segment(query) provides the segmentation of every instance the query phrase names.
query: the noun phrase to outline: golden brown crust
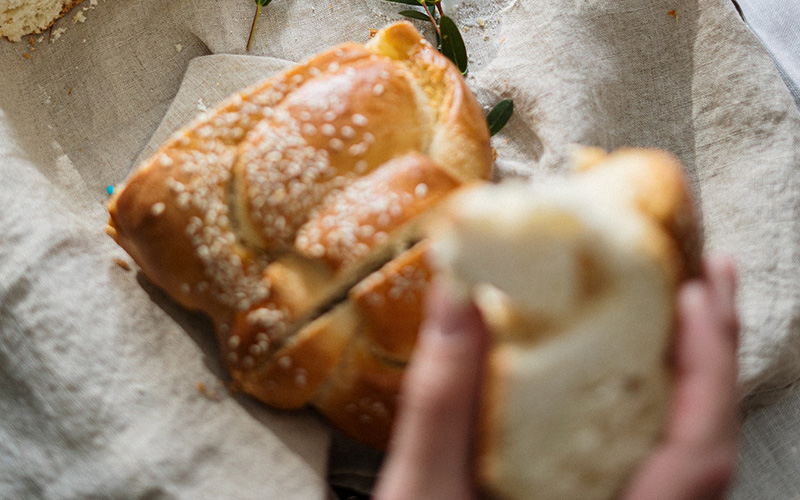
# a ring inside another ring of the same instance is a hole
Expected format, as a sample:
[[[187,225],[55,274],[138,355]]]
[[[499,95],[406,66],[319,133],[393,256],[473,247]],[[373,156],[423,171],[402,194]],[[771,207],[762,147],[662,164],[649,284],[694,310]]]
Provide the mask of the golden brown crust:
[[[363,317],[365,334],[380,351],[382,355],[399,362],[408,361],[416,343],[417,335],[422,322],[423,303],[433,272],[427,260],[430,244],[425,240],[405,252],[362,281],[350,291],[350,297]]]
[[[346,434],[379,449],[385,449],[390,435],[397,404],[397,398],[404,369],[402,365],[388,363],[374,355],[367,342],[360,340],[353,343],[337,368],[331,375],[327,386],[320,393],[314,404],[336,427]]]
[[[375,445],[386,442],[394,402],[378,398],[380,391],[394,394],[418,328],[421,297],[417,292],[409,303],[399,301],[391,284],[399,281],[406,267],[415,269],[425,283],[429,276],[418,247],[402,253],[420,237],[419,220],[465,182],[489,178],[491,167],[489,136],[482,112],[454,66],[405,22],[385,28],[366,46],[349,43],[334,47],[287,72],[241,92],[179,131],[136,171],[110,200],[108,232],[134,259],[146,275],[184,306],[210,314],[214,322],[223,356],[237,385],[265,402],[283,408],[296,408],[315,400],[342,430]],[[372,429],[364,433],[363,416],[335,408],[346,399],[367,397],[380,401]],[[365,301],[368,294],[398,307],[380,318]],[[374,272],[382,277],[350,289]],[[398,318],[394,328],[385,329],[393,313]]]
[[[636,209],[656,223],[663,231],[662,235],[652,234],[654,238],[670,248],[662,248],[663,252],[676,252],[674,256],[663,256],[659,260],[670,263],[673,267],[673,278],[676,282],[686,278],[699,275],[702,246],[698,224],[698,218],[687,179],[680,161],[673,154],[657,149],[635,148],[620,149],[608,154],[594,148],[587,148],[588,153],[583,152],[577,166],[581,171],[589,171],[596,165],[604,165],[606,169],[616,169],[613,175],[622,179],[635,190],[632,200]],[[585,161],[587,154],[593,158],[589,163]]]

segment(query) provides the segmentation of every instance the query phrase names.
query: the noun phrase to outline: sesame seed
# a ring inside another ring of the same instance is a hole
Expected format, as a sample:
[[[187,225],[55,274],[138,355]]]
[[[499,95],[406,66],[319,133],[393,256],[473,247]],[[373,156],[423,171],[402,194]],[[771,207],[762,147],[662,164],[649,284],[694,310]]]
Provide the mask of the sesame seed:
[[[374,239],[377,244],[381,245],[387,242],[389,238],[389,236],[386,232],[380,231],[375,234]]]
[[[361,160],[355,164],[355,172],[359,174],[361,174],[365,173],[368,167],[367,161]]]
[[[372,418],[371,416],[366,414],[363,414],[359,416],[359,422],[363,424],[368,424],[372,422]]]
[[[367,125],[368,121],[366,117],[364,115],[358,114],[353,114],[352,119],[353,123],[358,126],[363,126]]]
[[[303,133],[306,135],[310,136],[316,134],[316,130],[317,131],[315,126],[309,123],[307,123],[303,125]]]
[[[228,356],[228,360],[231,362],[237,362],[238,360],[238,356],[236,352],[229,352]]]
[[[334,61],[335,62],[330,63],[327,68],[329,72],[334,72],[338,71],[340,67],[339,63]]]
[[[310,249],[310,252],[312,256],[319,258],[323,257],[325,255],[326,251],[325,247],[321,244],[319,243],[315,243],[317,244],[312,245]]]
[[[165,210],[166,207],[164,202],[156,202],[151,208],[151,213],[155,216],[161,215]]]
[[[228,343],[229,348],[234,349],[238,348],[240,344],[241,340],[239,336],[238,335],[234,335],[230,337],[229,336]]]
[[[307,377],[305,373],[303,372],[298,372],[295,377],[295,384],[298,386],[305,386],[307,383]]]
[[[425,197],[428,193],[428,188],[427,184],[423,183],[421,183],[416,186],[414,191],[415,195],[419,198],[421,198]]]
[[[385,89],[384,85],[379,83],[380,84],[376,84],[373,88],[373,91],[374,95],[379,96],[383,94],[385,90]]]
[[[341,134],[343,138],[350,139],[354,137],[355,137],[355,130],[351,127],[347,125],[346,125],[341,128]]]
[[[390,75],[388,71],[384,70],[380,73],[380,77],[387,80],[390,79]]]
[[[384,417],[388,416],[388,411],[383,403],[380,402],[376,402],[372,404],[371,408],[373,412],[373,413],[380,417]]]
[[[375,137],[372,133],[368,132],[365,132],[363,136],[364,141],[369,144],[370,143],[374,143],[375,141]]]
[[[183,293],[189,293],[191,290],[191,288],[189,284],[188,283],[184,283],[181,285],[181,289]]]
[[[336,119],[337,115],[334,111],[328,111],[324,113],[323,117],[324,121],[328,122],[332,122]]]
[[[287,356],[282,356],[278,361],[278,365],[283,369],[287,369],[291,368],[292,364],[291,358]]]
[[[159,160],[160,165],[164,167],[168,167],[172,165],[173,164],[173,160],[168,156],[166,154],[162,154]]]
[[[309,70],[309,74],[315,77],[320,75],[321,74],[321,70],[320,69],[315,67],[311,67]]]
[[[337,138],[334,138],[330,140],[329,145],[332,150],[336,151],[340,151],[344,148],[344,144],[342,140]]]
[[[374,307],[381,305],[383,303],[383,299],[379,294],[375,293],[369,293],[366,297],[366,302],[370,305]]]
[[[374,235],[375,231],[374,227],[370,225],[362,225],[359,229],[359,236],[363,238],[368,238]]]
[[[253,366],[255,361],[253,357],[248,355],[243,358],[243,363],[245,367],[249,368]]]
[[[184,192],[179,195],[177,199],[177,204],[178,202],[179,207],[184,209],[188,207],[191,197],[192,196],[188,193]]]
[[[364,143],[358,143],[351,145],[348,149],[348,153],[352,156],[360,156],[366,153],[368,149],[368,145]]]
[[[299,113],[299,116],[302,121],[308,121],[312,119],[312,116],[310,112],[308,111],[303,111]]]
[[[326,136],[331,136],[335,135],[336,131],[335,127],[329,123],[325,123],[327,124],[322,125],[321,130],[322,134]]]
[[[354,68],[352,67],[347,67],[345,70],[345,74],[349,75],[347,76],[352,76],[356,74],[356,72]]]

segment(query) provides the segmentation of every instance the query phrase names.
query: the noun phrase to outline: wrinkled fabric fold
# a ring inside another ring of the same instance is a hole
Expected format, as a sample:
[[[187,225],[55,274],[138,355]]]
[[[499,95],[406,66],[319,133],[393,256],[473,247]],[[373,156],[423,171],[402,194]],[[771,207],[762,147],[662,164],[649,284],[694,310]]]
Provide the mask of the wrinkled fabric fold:
[[[338,42],[368,40],[370,30],[398,19],[399,6],[382,0],[273,2],[262,11],[250,56],[244,50],[255,7],[252,2],[175,1],[100,2],[82,7],[86,22],[73,22],[73,13],[55,24],[61,35],[40,35],[16,44],[0,41],[0,221],[0,456],[0,498],[255,498],[326,498],[326,473],[357,489],[366,489],[380,457],[337,445],[328,464],[329,429],[314,415],[275,412],[241,395],[229,394],[208,321],[177,306],[134,270],[125,271],[113,259],[131,260],[103,234],[108,186],[117,185],[172,132],[228,95]],[[515,115],[493,143],[498,152],[497,177],[524,176],[532,181],[562,172],[572,142],[604,147],[647,146],[670,149],[686,166],[702,211],[707,251],[729,253],[740,263],[742,324],[741,385],[750,407],[778,399],[800,376],[800,115],[770,56],[727,0],[538,0],[462,1],[452,15],[462,29],[471,58],[467,81],[486,110],[503,97],[515,100]],[[419,26],[431,40],[434,33],[420,22]]]

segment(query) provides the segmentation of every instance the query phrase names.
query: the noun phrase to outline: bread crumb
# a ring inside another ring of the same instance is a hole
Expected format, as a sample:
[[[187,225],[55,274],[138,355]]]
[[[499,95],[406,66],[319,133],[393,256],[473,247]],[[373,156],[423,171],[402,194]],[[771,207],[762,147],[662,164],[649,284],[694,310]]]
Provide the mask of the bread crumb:
[[[50,43],[53,43],[61,37],[61,35],[67,31],[67,29],[63,27],[61,27],[54,30],[51,30],[51,34]]]
[[[92,6],[93,7],[98,5],[98,0],[90,0],[90,6]]]
[[[75,15],[72,20],[73,24],[76,23],[84,23],[86,20],[86,18],[82,11],[78,11]]]
[[[178,43],[179,44],[175,44],[175,48],[178,53],[180,53],[181,52],[183,48],[182,44]]]
[[[677,22],[678,16],[677,11],[673,9],[668,12],[668,15],[672,16]]]
[[[203,101],[203,99],[199,97],[197,105],[197,109],[202,112],[203,112],[207,111],[207,107]]]
[[[127,261],[124,260],[120,258],[113,258],[114,262],[121,268],[126,271],[130,271],[132,269],[131,268]]]
[[[70,95],[71,95],[71,94],[73,90],[73,89],[71,86],[68,90],[67,94]]]
[[[371,39],[375,37],[375,36],[378,32],[378,30],[373,28],[370,28],[369,31],[369,38]]]
[[[198,382],[196,387],[198,393],[205,396],[211,400],[216,400],[218,395],[216,391],[212,389],[207,388],[203,382]]]
[[[477,20],[478,24],[481,28],[485,28],[485,20],[481,17],[480,16]]]

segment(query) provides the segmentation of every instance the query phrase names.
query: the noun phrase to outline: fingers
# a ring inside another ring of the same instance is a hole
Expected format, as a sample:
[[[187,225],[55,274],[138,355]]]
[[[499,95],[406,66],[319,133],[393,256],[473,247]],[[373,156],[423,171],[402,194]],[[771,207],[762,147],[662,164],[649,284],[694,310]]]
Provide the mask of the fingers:
[[[736,378],[737,374],[736,354],[738,331],[735,309],[736,276],[733,264],[728,259],[714,259],[706,262],[704,279],[684,285],[678,296],[678,330],[676,334],[676,355],[673,407],[664,442],[646,462],[633,480],[624,499],[629,500],[706,500],[722,498],[735,468],[738,427]]]
[[[453,302],[441,285],[432,287],[427,303],[427,320],[421,330],[417,348],[404,380],[400,407],[387,460],[376,488],[376,498],[380,500],[406,498],[423,499],[468,499],[472,497],[471,469],[472,429],[476,418],[486,337],[481,317],[474,305]]]
[[[699,446],[703,440],[713,444],[722,440],[734,441],[738,429],[736,425],[738,396],[736,387],[737,367],[736,355],[738,328],[735,311],[735,271],[729,260],[716,259],[707,261],[704,281],[691,283],[685,286],[678,297],[679,330],[676,351],[676,373],[673,418],[671,429],[672,438]]]

